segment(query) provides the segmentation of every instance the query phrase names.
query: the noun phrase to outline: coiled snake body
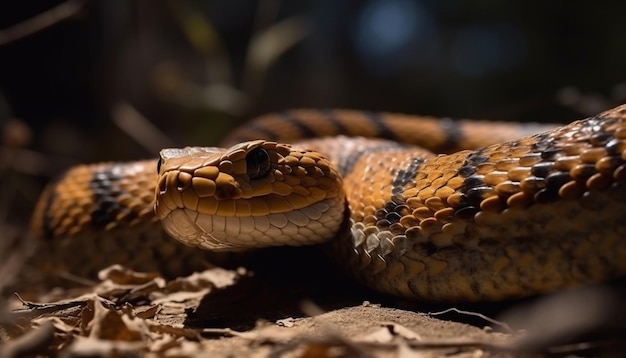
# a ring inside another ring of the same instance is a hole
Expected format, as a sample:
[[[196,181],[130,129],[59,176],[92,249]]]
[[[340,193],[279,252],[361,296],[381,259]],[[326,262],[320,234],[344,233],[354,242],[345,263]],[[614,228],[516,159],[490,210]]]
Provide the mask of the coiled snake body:
[[[442,120],[348,111],[293,111],[260,117],[225,140],[225,148],[164,149],[157,167],[157,160],[80,166],[69,171],[43,193],[32,220],[34,233],[41,237],[47,272],[60,267],[82,275],[111,263],[125,263],[140,269],[157,269],[174,274],[202,266],[202,249],[237,250],[252,246],[296,245],[325,243],[340,265],[370,288],[400,296],[430,300],[489,300],[543,293],[574,285],[613,278],[626,273],[626,179],[626,105],[568,125],[548,130],[548,126],[487,122]],[[189,246],[179,245],[163,233],[161,222],[167,233]],[[282,144],[295,139],[314,136],[319,138]],[[452,154],[434,155],[419,147]]]

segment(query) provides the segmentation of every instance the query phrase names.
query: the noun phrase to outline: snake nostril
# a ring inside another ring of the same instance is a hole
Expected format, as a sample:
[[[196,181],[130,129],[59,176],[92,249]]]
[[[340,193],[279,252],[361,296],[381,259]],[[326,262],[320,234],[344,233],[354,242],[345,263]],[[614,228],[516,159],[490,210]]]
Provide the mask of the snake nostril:
[[[271,163],[269,153],[265,149],[261,147],[257,147],[248,153],[246,157],[246,168],[248,176],[252,179],[258,179],[263,177],[267,175],[271,168]]]
[[[161,177],[159,181],[158,182],[158,186],[159,192],[160,194],[164,194],[166,191],[166,177]]]

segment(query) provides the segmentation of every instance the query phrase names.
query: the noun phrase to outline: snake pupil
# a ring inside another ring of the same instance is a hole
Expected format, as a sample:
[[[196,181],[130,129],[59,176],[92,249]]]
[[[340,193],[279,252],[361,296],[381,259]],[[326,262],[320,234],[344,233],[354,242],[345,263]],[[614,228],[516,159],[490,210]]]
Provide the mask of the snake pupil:
[[[157,174],[161,173],[160,172],[161,167],[162,163],[162,159],[160,157],[157,164]]]
[[[252,179],[258,179],[266,176],[271,168],[271,164],[269,154],[266,150],[260,147],[257,147],[248,153],[246,157],[247,172],[248,176]]]

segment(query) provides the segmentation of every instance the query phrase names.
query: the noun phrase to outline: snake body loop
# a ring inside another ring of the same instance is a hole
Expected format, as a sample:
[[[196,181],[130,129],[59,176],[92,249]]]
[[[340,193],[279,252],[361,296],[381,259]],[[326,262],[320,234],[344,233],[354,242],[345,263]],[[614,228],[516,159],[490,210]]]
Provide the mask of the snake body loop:
[[[262,117],[226,138],[224,148],[163,149],[156,176],[157,161],[85,166],[73,169],[44,193],[33,218],[34,233],[47,238],[44,245],[56,258],[68,252],[64,245],[105,247],[115,241],[141,248],[125,254],[134,263],[158,263],[161,270],[181,271],[182,262],[193,267],[201,249],[238,250],[250,247],[323,243],[344,269],[373,289],[399,296],[429,300],[493,300],[548,292],[580,284],[605,280],[626,274],[626,213],[626,105],[549,131],[546,126],[444,120],[348,111],[294,111]],[[174,240],[167,241],[158,226],[160,220],[167,233],[190,247],[176,246]],[[417,145],[450,155],[434,155]],[[291,139],[313,136],[320,138],[295,141]],[[137,253],[153,256],[138,260]]]

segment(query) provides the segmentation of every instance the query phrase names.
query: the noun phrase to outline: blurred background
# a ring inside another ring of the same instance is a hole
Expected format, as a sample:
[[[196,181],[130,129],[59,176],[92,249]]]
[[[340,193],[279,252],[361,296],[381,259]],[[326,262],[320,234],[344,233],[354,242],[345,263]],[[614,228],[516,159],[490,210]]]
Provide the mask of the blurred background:
[[[0,128],[2,135],[0,166],[0,222],[3,228],[23,227],[44,183],[70,165],[103,160],[127,160],[155,157],[160,147],[175,145],[214,145],[231,128],[258,114],[295,107],[340,107],[456,117],[567,122],[619,104],[626,99],[626,3],[616,2],[610,7],[587,1],[527,1],[521,2],[441,0],[293,1],[265,0],[193,1],[139,0],[42,0],[25,2],[12,1],[0,3]]]

